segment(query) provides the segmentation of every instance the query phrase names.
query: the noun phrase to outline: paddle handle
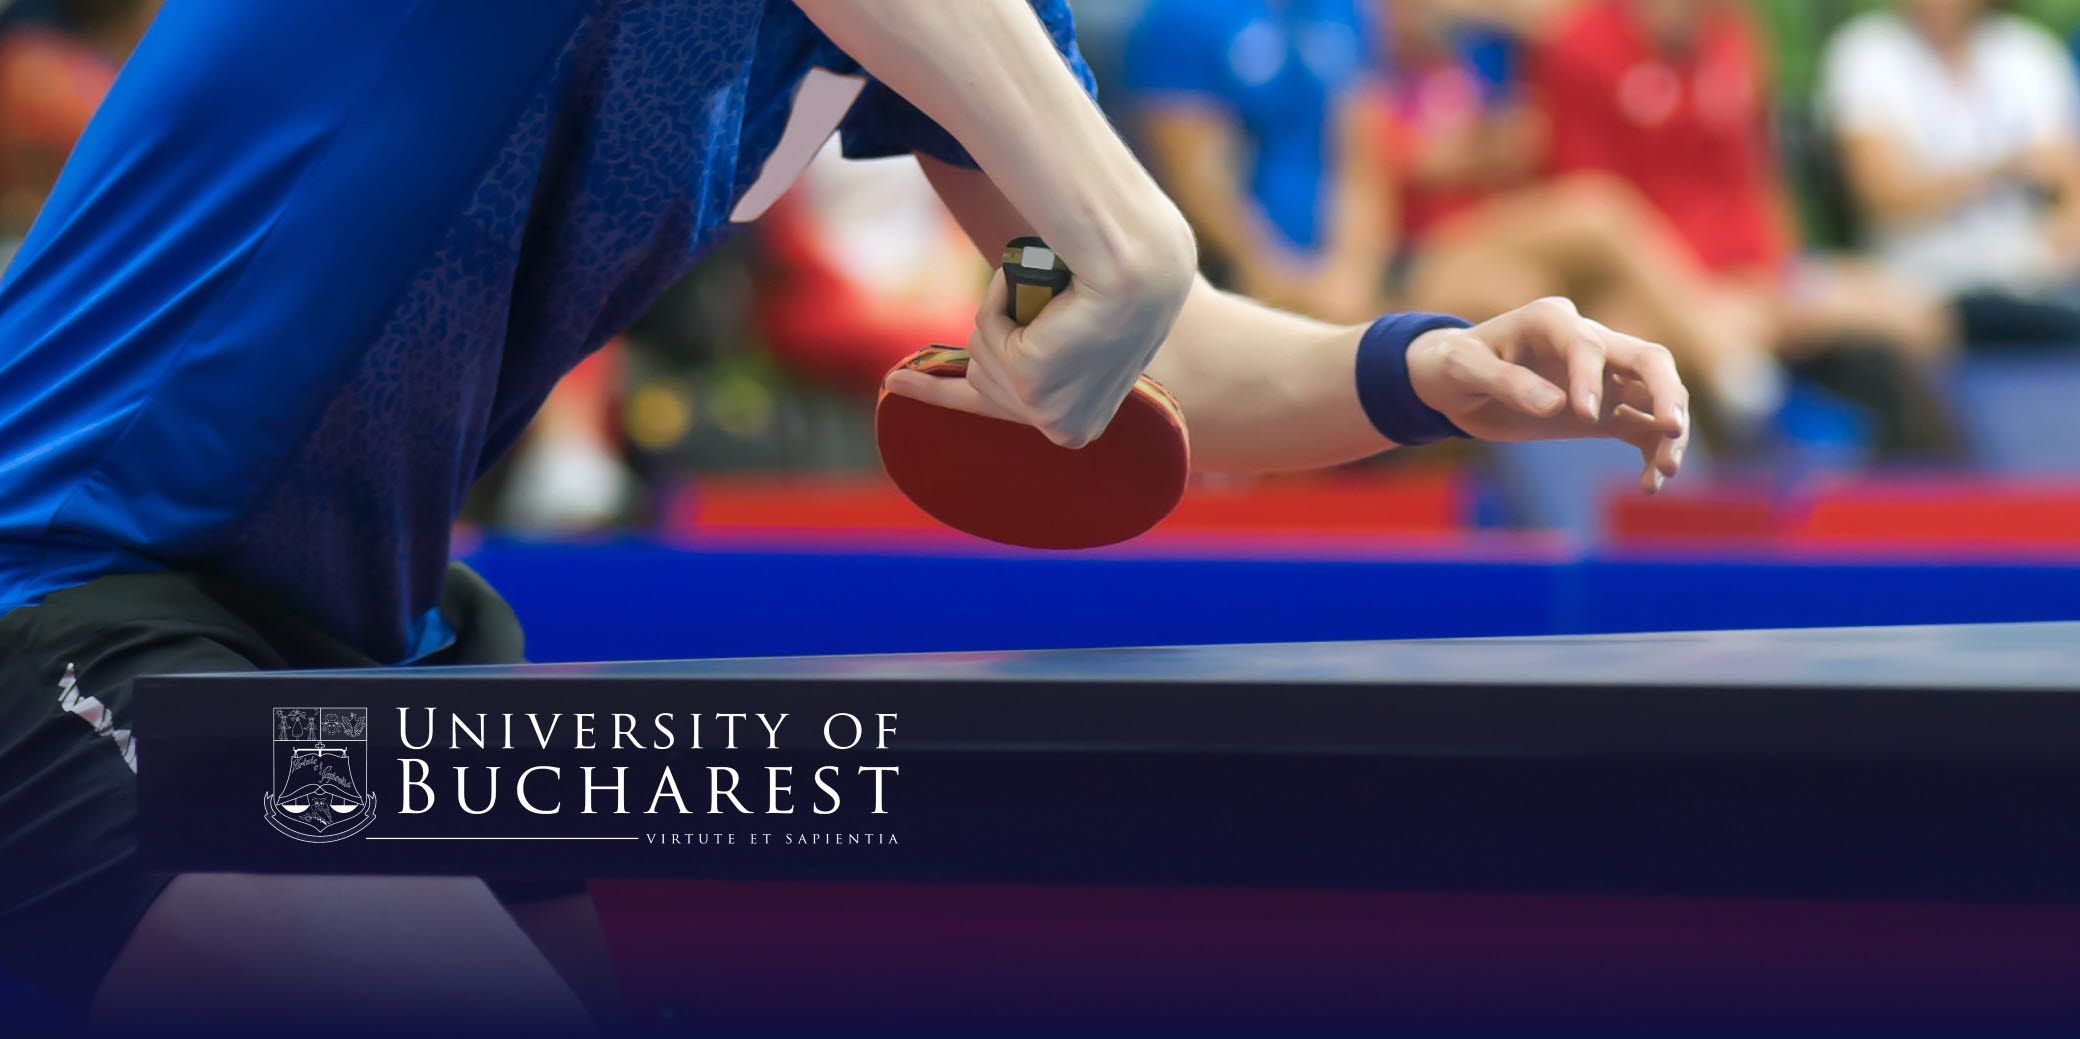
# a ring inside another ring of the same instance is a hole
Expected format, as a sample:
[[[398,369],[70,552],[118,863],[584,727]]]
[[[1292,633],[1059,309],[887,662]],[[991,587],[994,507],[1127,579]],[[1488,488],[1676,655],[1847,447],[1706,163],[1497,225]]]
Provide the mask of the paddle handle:
[[[1070,285],[1071,273],[1061,259],[1038,237],[1024,236],[1008,242],[1003,254],[1002,268],[1007,284],[1007,313],[1012,320],[1023,327],[1035,320],[1043,308]]]

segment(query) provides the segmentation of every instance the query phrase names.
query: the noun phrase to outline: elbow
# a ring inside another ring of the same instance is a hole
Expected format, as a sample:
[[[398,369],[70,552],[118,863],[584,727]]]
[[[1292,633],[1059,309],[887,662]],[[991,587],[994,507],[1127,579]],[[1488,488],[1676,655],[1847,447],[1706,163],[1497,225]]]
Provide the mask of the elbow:
[[[1173,297],[1181,303],[1196,279],[1199,259],[1196,238],[1188,221],[1167,197],[1158,196],[1158,204],[1145,207],[1130,220],[1121,222],[1108,237],[1107,251],[1117,275],[1113,283],[1122,291],[1140,295]]]

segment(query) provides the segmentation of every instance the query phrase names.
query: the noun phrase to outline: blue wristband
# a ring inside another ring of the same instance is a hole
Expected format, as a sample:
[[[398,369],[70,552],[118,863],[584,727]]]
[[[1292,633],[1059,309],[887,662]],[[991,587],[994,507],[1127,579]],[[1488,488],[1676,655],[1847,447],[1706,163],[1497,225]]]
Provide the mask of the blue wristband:
[[[1442,413],[1422,402],[1413,387],[1406,357],[1410,346],[1420,335],[1440,329],[1461,329],[1471,327],[1467,321],[1446,315],[1423,313],[1398,313],[1379,318],[1366,332],[1357,351],[1356,376],[1361,405],[1378,432],[1397,445],[1415,446],[1469,436]]]

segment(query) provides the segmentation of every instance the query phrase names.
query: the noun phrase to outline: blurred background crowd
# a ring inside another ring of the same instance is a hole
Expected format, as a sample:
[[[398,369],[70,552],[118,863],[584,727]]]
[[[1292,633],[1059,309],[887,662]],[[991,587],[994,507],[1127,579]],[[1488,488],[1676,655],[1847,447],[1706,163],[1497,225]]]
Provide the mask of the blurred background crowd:
[[[1197,227],[1207,273],[1220,284],[1329,321],[1363,321],[1387,309],[1441,310],[1480,320],[1542,295],[1569,294],[1596,318],[1668,344],[1698,395],[1703,470],[1685,484],[1780,482],[1869,469],[2032,475],[2080,468],[2080,284],[2080,0],[1073,0],[1104,106]],[[874,483],[870,418],[880,373],[923,344],[963,341],[985,269],[908,161],[854,164],[826,155],[761,224],[708,258],[620,340],[570,377],[521,448],[483,486],[472,521],[499,529],[560,532],[686,525],[706,487],[760,475],[799,489],[795,507],[871,508],[838,490]],[[157,0],[17,0],[0,17],[0,242],[18,241],[123,58],[149,22]],[[1590,530],[1598,520],[1593,495],[1635,469],[1621,445],[1426,450],[1369,464],[1367,474],[1441,470],[1472,489],[1477,525]]]

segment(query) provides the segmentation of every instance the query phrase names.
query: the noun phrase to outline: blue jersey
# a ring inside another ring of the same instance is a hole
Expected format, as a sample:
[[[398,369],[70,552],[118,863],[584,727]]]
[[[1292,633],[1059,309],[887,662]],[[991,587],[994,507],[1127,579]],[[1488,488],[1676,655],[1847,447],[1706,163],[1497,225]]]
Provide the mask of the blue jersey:
[[[216,0],[168,5],[118,80],[0,286],[0,610],[106,574],[176,568],[219,573],[271,594],[380,660],[407,660],[441,639],[437,605],[452,524],[466,490],[517,437],[559,376],[629,322],[704,249],[762,206],[835,128],[853,157],[917,152],[972,165],[951,137],[857,68],[786,0]],[[1088,85],[1063,0],[1034,0],[1057,43]]]
[[[1291,249],[1308,254],[1323,244],[1329,214],[1323,212],[1336,156],[1331,131],[1337,109],[1375,68],[1375,33],[1360,0],[1151,0],[1130,34],[1126,49],[1123,84],[1137,105],[1189,104],[1209,107],[1233,119],[1242,138],[1244,169],[1239,171],[1252,198]]]

